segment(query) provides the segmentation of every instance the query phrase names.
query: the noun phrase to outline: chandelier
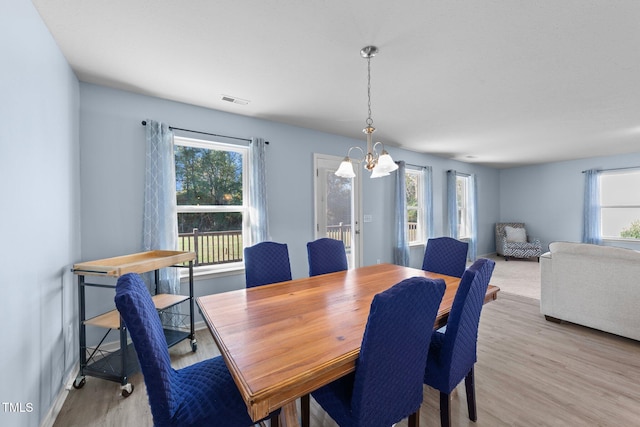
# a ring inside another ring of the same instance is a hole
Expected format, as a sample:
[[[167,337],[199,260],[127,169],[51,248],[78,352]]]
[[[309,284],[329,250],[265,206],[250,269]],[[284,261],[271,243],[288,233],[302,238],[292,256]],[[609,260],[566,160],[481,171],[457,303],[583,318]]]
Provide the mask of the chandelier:
[[[372,142],[372,134],[377,130],[373,126],[373,121],[371,111],[371,58],[375,56],[378,52],[378,48],[374,46],[366,46],[360,52],[361,56],[367,60],[368,66],[368,82],[367,86],[368,104],[368,117],[366,120],[366,127],[362,130],[366,134],[367,142],[367,148],[366,155],[363,149],[358,146],[351,147],[335,174],[340,177],[347,178],[354,178],[355,174],[350,156],[352,150],[356,149],[360,150],[363,156],[362,160],[357,160],[358,163],[362,162],[365,168],[371,172],[371,178],[375,178],[389,175],[393,171],[397,169],[398,167],[384,147],[383,142]],[[376,149],[380,146],[380,154]]]

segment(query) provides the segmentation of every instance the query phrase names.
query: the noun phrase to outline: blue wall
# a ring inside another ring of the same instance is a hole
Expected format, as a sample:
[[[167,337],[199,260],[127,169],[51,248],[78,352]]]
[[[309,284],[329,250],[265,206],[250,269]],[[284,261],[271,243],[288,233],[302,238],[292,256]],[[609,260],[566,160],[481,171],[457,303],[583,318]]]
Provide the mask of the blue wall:
[[[47,415],[77,362],[77,317],[75,281],[70,271],[72,264],[80,259],[80,236],[79,118],[79,83],[31,2],[22,0],[8,0],[3,3],[0,15],[0,51],[3,55],[0,75],[0,177],[2,192],[2,208],[0,212],[0,280],[3,295],[0,322],[2,326],[0,364],[2,371],[0,386],[0,426],[38,426]],[[15,413],[5,403],[14,405]]]
[[[500,174],[500,220],[504,222],[516,221],[525,222],[530,235],[541,238],[544,250],[548,250],[548,243],[555,241],[581,241],[583,223],[582,218],[584,183],[583,169],[604,169],[640,166],[640,153],[593,158],[502,170]],[[640,245],[613,241],[604,244],[640,249]],[[630,187],[629,191],[639,191]]]
[[[141,251],[142,219],[142,204],[144,184],[144,148],[145,130],[140,121],[147,118],[162,121],[177,127],[240,137],[260,136],[269,141],[266,166],[271,239],[289,244],[293,277],[307,276],[306,242],[314,238],[313,209],[313,153],[343,156],[351,145],[364,145],[364,140],[356,140],[311,130],[131,93],[90,84],[80,83],[80,120],[82,203],[82,259],[89,260]],[[431,165],[434,171],[435,229],[437,236],[443,233],[445,197],[445,170],[453,168],[462,172],[478,174],[480,201],[480,234],[479,255],[493,252],[493,224],[499,215],[499,172],[495,169],[471,165],[390,147],[391,156],[414,164]],[[373,222],[363,224],[364,265],[392,261],[394,212],[393,205],[394,177],[379,179],[363,179],[363,213],[372,215]],[[244,272],[198,281],[195,293],[199,295],[244,287]],[[96,297],[88,303],[98,311],[108,309],[109,299]],[[420,267],[424,248],[416,247],[412,252],[411,264]]]

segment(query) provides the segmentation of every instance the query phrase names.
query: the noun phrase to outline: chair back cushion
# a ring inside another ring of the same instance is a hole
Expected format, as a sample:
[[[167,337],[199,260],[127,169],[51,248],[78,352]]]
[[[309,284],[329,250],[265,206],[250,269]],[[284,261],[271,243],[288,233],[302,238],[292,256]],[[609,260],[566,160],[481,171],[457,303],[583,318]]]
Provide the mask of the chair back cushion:
[[[514,228],[506,225],[505,229],[507,242],[527,243],[527,239],[526,228]]]
[[[244,249],[244,255],[246,286],[248,288],[268,284],[291,280],[292,279],[290,266],[290,262],[287,245],[280,243],[269,241],[265,241]]]
[[[312,242],[308,242],[307,244],[309,271],[309,276],[313,276],[340,271],[347,270],[348,266],[347,258],[344,243],[339,240],[327,238],[321,238]]]
[[[167,344],[160,319],[146,286],[139,275],[134,273],[130,273],[118,277],[116,288],[115,304],[128,330],[139,360],[145,383],[155,425],[166,423],[172,418],[175,409],[175,401],[172,392],[172,383],[175,373],[171,365]]]
[[[432,341],[432,346],[437,345],[439,351],[430,351],[425,378],[426,383],[446,393],[450,393],[455,387],[468,373],[476,361],[476,355],[479,320],[489,282],[495,265],[494,260],[484,259],[479,259],[465,271],[454,299],[444,335],[437,332]]]
[[[372,302],[356,368],[351,407],[356,426],[390,426],[418,410],[422,402],[423,394],[423,378],[429,343],[438,309],[445,291],[445,285],[443,279],[428,279],[420,277],[414,277],[402,281],[389,289],[375,296]]]
[[[517,228],[525,229],[525,223],[519,222],[506,222],[504,223],[496,223],[495,228],[495,233],[496,253],[499,255],[504,255],[505,251],[504,245],[506,236],[506,227]]]
[[[437,238],[430,238],[427,243],[424,256],[422,268],[423,270],[456,277],[462,277],[466,267],[467,254],[468,250],[468,244],[469,243],[448,237],[441,237]]]

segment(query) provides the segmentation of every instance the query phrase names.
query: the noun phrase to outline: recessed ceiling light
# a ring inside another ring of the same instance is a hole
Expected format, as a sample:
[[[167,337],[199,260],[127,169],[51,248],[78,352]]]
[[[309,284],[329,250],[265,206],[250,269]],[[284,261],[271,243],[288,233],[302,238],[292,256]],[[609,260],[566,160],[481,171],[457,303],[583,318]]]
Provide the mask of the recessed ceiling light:
[[[221,95],[221,100],[241,105],[246,105],[251,101],[227,95]]]

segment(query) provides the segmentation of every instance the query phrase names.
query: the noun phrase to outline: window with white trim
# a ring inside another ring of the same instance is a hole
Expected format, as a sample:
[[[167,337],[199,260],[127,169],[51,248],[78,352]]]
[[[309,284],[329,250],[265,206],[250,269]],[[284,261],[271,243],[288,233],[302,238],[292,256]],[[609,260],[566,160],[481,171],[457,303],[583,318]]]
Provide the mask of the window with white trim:
[[[625,239],[640,240],[640,190],[640,170],[625,170],[621,171],[611,171],[601,172],[600,177],[601,234],[603,239]]]
[[[250,233],[247,219],[248,203],[248,147],[203,140],[175,137],[174,144],[178,222],[178,241],[180,250],[196,251],[195,267],[206,266],[214,270],[221,267],[230,268],[236,265],[241,268],[243,260],[243,249],[247,244]]]
[[[407,216],[407,229],[408,243],[411,245],[423,244],[425,234],[424,230],[425,225],[424,204],[424,176],[421,170],[406,168],[405,173],[406,202]]]
[[[458,234],[458,239],[466,239],[471,237],[470,216],[469,218],[470,212],[469,207],[471,202],[470,199],[470,190],[471,180],[469,175],[463,175],[457,174],[456,179],[457,214]]]

